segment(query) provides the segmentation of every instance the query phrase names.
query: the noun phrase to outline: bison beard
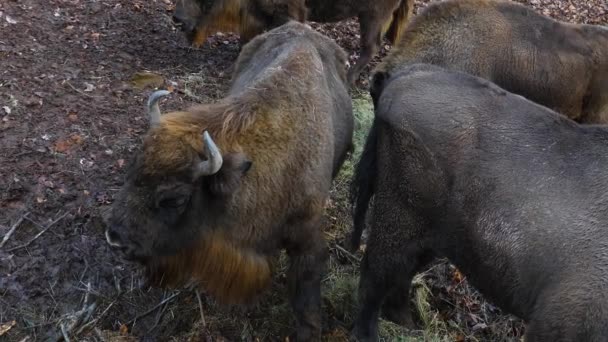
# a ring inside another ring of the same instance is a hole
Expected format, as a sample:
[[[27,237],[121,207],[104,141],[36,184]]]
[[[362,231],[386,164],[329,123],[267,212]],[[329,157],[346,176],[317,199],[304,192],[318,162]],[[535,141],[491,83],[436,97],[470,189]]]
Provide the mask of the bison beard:
[[[147,264],[148,279],[155,285],[166,287],[177,287],[192,283],[202,288],[221,302],[225,304],[244,304],[252,302],[269,284],[271,279],[271,272],[269,259],[252,251],[240,248],[218,233],[210,233],[201,237],[198,244],[176,255],[152,258]]]

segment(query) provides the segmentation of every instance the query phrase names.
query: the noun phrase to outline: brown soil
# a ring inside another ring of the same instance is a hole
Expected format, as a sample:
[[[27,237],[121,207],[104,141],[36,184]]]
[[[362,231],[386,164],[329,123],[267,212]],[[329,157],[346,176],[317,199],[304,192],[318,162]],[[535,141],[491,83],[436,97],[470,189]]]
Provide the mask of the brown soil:
[[[171,23],[172,0],[137,1],[117,0],[3,0],[0,5],[0,242],[16,224],[14,232],[0,249],[0,338],[11,341],[59,339],[63,325],[75,340],[117,340],[109,335],[113,330],[148,340],[186,339],[245,338],[242,331],[214,330],[212,313],[206,328],[202,326],[198,300],[192,291],[170,292],[140,286],[136,268],[117,259],[106,246],[100,217],[110,204],[121,183],[128,160],[136,151],[148,124],[142,108],[147,96],[154,87],[171,87],[178,93],[163,104],[164,108],[182,108],[196,102],[211,101],[224,95],[239,50],[238,37],[228,34],[214,36],[202,49],[190,49]],[[585,1],[530,0],[530,5],[554,17],[575,22],[607,23],[608,7],[603,0]],[[356,58],[358,30],[357,21],[352,20],[336,25],[313,25],[335,39]],[[440,296],[469,295],[449,288],[439,279],[433,289]],[[204,308],[214,307],[211,300],[202,298]],[[237,309],[230,309],[238,317],[249,317]],[[90,308],[91,316],[79,314],[82,308]],[[340,218],[347,220],[346,210]]]

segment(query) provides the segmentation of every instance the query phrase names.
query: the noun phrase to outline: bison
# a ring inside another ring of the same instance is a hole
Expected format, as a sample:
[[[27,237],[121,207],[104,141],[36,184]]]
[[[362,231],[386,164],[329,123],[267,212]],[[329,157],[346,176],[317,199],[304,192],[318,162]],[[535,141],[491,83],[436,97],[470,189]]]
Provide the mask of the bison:
[[[381,82],[387,72],[402,64],[425,63],[438,65],[451,70],[461,71],[487,79],[506,89],[552,109],[582,123],[608,123],[608,28],[596,25],[578,25],[560,22],[539,14],[531,9],[510,1],[478,0],[449,0],[432,4],[416,16],[406,28],[391,52],[375,70],[375,82]],[[376,92],[372,79],[371,88],[372,95]]]
[[[123,253],[127,259],[134,259],[144,264],[153,283],[173,287],[195,282],[221,302],[230,304],[249,303],[269,284],[272,259],[284,248],[290,258],[288,278],[290,300],[296,316],[298,340],[317,340],[321,332],[320,301],[320,281],[328,251],[322,232],[325,203],[332,180],[351,149],[353,119],[351,103],[346,82],[346,53],[328,38],[297,22],[290,22],[255,38],[244,47],[237,61],[229,94],[217,103],[200,105],[187,110],[160,115],[157,101],[166,91],[156,91],[149,99],[151,126],[143,141],[143,151],[135,156],[123,186],[113,205],[106,234],[107,242]]]
[[[556,112],[509,92],[482,78],[428,64],[414,64],[390,71],[392,76],[380,85],[374,121],[352,183],[352,198],[356,220],[355,233],[360,232],[370,200],[373,196],[370,234],[361,267],[360,290],[361,307],[352,334],[361,341],[376,339],[379,310],[395,322],[412,324],[407,297],[413,276],[436,257],[448,257],[481,293],[503,309],[523,319],[527,324],[525,341],[606,341],[608,335],[608,171],[608,126],[581,125]]]
[[[363,69],[377,52],[382,42],[382,38],[385,33],[391,43],[397,41],[403,28],[413,13],[413,0],[380,0],[376,1],[360,0],[203,0],[178,0],[173,17],[175,22],[179,23],[189,41],[196,46],[203,44],[207,36],[218,31],[231,31],[239,33],[245,42],[266,29],[280,25],[290,19],[301,21],[310,20],[320,22],[335,22],[354,17],[359,17],[361,37],[361,54],[357,62],[348,72],[348,79],[350,84],[354,83]]]

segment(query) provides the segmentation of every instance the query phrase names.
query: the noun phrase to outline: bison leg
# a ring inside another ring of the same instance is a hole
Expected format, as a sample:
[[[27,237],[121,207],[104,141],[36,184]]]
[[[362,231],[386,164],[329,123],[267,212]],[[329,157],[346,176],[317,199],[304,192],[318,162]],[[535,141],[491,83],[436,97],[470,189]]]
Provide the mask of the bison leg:
[[[397,198],[385,200],[378,196],[374,205],[374,216],[367,248],[362,262],[359,289],[360,310],[352,331],[352,336],[358,341],[376,341],[378,337],[378,321],[381,308],[387,310],[392,319],[408,324],[412,323],[411,315],[409,309],[409,290],[412,279],[416,272],[428,259],[420,243],[412,234],[421,225],[414,215],[408,215],[407,209],[398,206]],[[388,300],[397,300],[395,304],[382,305]]]
[[[359,58],[353,67],[349,70],[347,75],[349,84],[354,84],[365,66],[368,64],[371,59],[377,52],[382,42],[382,24],[389,18],[379,18],[368,13],[363,13],[358,16],[359,20],[361,37],[360,40],[361,50]]]
[[[288,272],[289,293],[291,304],[296,315],[297,327],[297,341],[321,340],[321,279],[327,257],[327,248],[321,232],[322,219],[316,218],[299,224],[292,225],[291,229],[296,235],[288,239],[287,250],[290,260],[290,264]]]
[[[411,280],[399,277],[395,282],[391,291],[384,302],[382,308],[382,314],[387,320],[411,329],[415,329],[416,326],[412,318],[412,314],[410,306],[410,292],[409,292]],[[418,258],[417,268],[413,271],[413,276],[429,265],[430,262],[434,259],[434,255],[428,251],[427,253],[421,254]]]

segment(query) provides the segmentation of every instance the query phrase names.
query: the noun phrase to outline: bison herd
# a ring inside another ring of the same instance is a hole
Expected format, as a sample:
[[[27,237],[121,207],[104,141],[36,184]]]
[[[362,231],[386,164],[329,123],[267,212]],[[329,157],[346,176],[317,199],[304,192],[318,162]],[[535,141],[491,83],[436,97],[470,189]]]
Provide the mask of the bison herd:
[[[323,234],[325,205],[331,184],[352,149],[353,117],[349,87],[377,50],[385,34],[396,46],[374,71],[369,86],[376,114],[351,185],[354,226],[349,246],[357,250],[367,221],[370,232],[361,266],[358,314],[351,331],[352,340],[377,340],[379,314],[396,323],[413,326],[408,293],[413,276],[438,257],[448,257],[491,302],[526,321],[525,341],[608,341],[608,125],[608,44],[608,27],[561,23],[512,2],[496,0],[448,0],[432,4],[410,20],[413,0],[178,0],[175,15],[192,43],[200,44],[214,29],[236,30],[246,42],[237,60],[228,95],[220,101],[162,115],[157,101],[169,92],[160,89],[150,96],[147,107],[151,123],[140,153],[134,157],[122,189],[114,202],[105,235],[109,244],[124,256],[145,265],[151,280],[159,286],[183,286],[194,282],[223,303],[251,303],[270,283],[273,260],[282,249],[289,255],[288,294],[295,315],[297,341],[321,339],[321,281],[328,253]],[[307,20],[336,21],[355,16],[360,20],[362,51],[359,61],[349,71],[346,53],[333,41],[300,22]]]

